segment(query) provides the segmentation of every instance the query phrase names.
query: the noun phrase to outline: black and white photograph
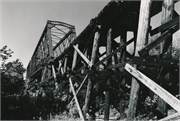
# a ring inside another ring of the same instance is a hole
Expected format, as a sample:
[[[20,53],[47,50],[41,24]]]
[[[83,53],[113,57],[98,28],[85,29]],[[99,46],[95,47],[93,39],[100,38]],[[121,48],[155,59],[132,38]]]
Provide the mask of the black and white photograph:
[[[61,121],[173,121],[180,121],[180,82],[179,71],[180,29],[180,0],[163,0],[159,1],[151,0],[56,0],[0,0],[0,93],[0,108],[1,106],[0,120],[38,120]]]

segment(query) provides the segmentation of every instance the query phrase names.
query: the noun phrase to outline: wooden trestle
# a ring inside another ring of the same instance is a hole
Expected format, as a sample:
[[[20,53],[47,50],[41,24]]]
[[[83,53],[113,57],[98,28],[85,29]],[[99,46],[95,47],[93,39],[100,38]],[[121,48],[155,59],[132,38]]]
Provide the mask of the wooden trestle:
[[[180,114],[180,100],[173,96],[179,93],[178,79],[179,73],[179,60],[174,60],[171,55],[172,41],[172,34],[179,30],[179,15],[175,12],[173,0],[155,1],[148,0],[136,1],[117,1],[113,0],[107,4],[98,15],[98,16],[91,20],[88,26],[76,38],[75,27],[73,26],[62,22],[48,21],[38,44],[27,68],[27,77],[31,79],[31,82],[36,79],[38,80],[41,87],[46,86],[46,83],[51,82],[61,87],[61,83],[67,82],[71,83],[69,87],[72,90],[74,97],[67,96],[69,103],[68,108],[74,100],[74,98],[78,107],[79,113],[82,120],[86,119],[86,113],[92,115],[103,107],[105,112],[104,115],[104,120],[109,120],[109,109],[112,104],[119,112],[122,120],[125,116],[125,108],[122,104],[124,101],[126,92],[130,91],[130,97],[128,109],[126,116],[128,120],[135,119],[137,109],[138,111],[140,105],[139,101],[143,101],[147,96],[143,90],[149,91],[149,89],[159,96],[158,105],[157,109],[166,117],[167,113],[166,102]],[[162,11],[162,21],[160,26],[152,30],[151,31],[150,21],[152,17]],[[150,51],[156,47],[160,46],[159,54],[151,56]],[[133,32],[134,36],[131,40],[127,40],[127,32]],[[134,51],[132,55],[128,50],[128,46],[133,43]],[[160,33],[158,38],[154,39],[151,43],[148,38],[157,34]],[[85,92],[83,98],[81,95],[81,100],[78,100],[78,94]],[[104,53],[99,49],[104,46],[106,49]],[[115,41],[117,37],[121,37],[119,41]],[[75,84],[78,85],[77,89],[73,88]],[[131,87],[131,92],[127,86]],[[52,87],[49,89],[57,89]]]

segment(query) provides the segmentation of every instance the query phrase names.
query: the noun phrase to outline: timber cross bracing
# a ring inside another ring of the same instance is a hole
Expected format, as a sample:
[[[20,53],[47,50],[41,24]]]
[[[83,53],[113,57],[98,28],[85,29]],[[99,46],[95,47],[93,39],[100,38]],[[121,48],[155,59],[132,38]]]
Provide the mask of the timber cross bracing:
[[[105,113],[104,119],[109,120],[109,106],[112,105],[118,110],[123,119],[125,114],[124,112],[125,108],[121,102],[125,101],[125,94],[130,93],[129,87],[131,87],[131,91],[128,111],[126,115],[131,119],[135,117],[136,107],[137,106],[137,110],[140,110],[137,105],[137,98],[138,96],[142,102],[148,95],[146,91],[150,92],[153,91],[163,99],[170,93],[170,98],[164,100],[179,112],[179,108],[180,101],[173,96],[174,95],[178,94],[179,61],[173,58],[170,50],[168,49],[172,47],[172,34],[179,30],[179,16],[176,11],[172,7],[175,4],[166,3],[167,0],[161,1],[148,1],[111,1],[101,10],[97,17],[93,18],[84,30],[76,37],[74,26],[60,22],[48,21],[41,37],[32,57],[27,69],[27,75],[32,78],[32,81],[37,79],[41,82],[40,84],[42,87],[44,82],[54,82],[51,86],[56,83],[56,87],[52,88],[54,90],[61,89],[65,83],[70,84],[69,88],[73,91],[73,98],[65,90],[61,90],[61,99],[68,100],[68,104],[67,108],[70,108],[74,99],[79,110],[79,114],[82,119],[86,118],[86,114],[94,116],[94,113],[103,108]],[[152,17],[162,11],[171,11],[171,19],[165,22],[164,21],[168,15],[162,17],[162,25],[152,30],[149,24]],[[162,51],[158,54],[152,55],[151,49],[158,51],[157,46],[162,43],[165,43],[159,47]],[[127,32],[129,31],[133,32],[134,36],[131,40],[127,40]],[[134,44],[133,48],[134,52],[130,54],[127,47],[132,43]],[[158,101],[158,109],[165,116],[167,115],[159,109],[167,104],[160,105]],[[103,53],[99,51],[100,47],[105,47],[106,51]],[[151,36],[154,42],[148,42],[148,35]],[[154,39],[152,36],[159,33],[161,33],[161,35]],[[171,7],[164,8],[164,4],[171,5]],[[148,87],[147,88],[141,87],[141,82]],[[118,42],[114,40],[118,37],[120,37],[120,41]],[[163,95],[161,95],[159,90],[163,90]],[[171,101],[177,102],[173,105]],[[135,67],[128,66],[128,64],[132,65]],[[73,88],[76,84],[77,89]],[[81,97],[81,101],[77,99]],[[139,74],[139,71],[144,74]],[[139,88],[141,89],[139,94]]]

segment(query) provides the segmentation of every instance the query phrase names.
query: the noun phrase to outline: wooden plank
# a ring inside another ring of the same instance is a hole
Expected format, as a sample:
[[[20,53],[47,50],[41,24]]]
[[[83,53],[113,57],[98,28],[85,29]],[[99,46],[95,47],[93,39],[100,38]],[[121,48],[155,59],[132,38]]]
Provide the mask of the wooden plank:
[[[150,32],[151,37],[152,36],[160,32],[162,32],[170,28],[171,27],[172,27],[177,24],[179,24],[179,16],[170,21],[154,29]]]
[[[93,65],[96,61],[98,56],[96,55],[98,55],[99,47],[100,33],[98,30],[94,35],[94,39],[92,51],[90,64],[88,61],[88,65],[92,68]],[[92,80],[88,79],[88,82],[86,94],[85,103],[83,109],[83,114],[85,118],[87,111],[88,113],[89,108],[89,104],[91,99],[91,91],[93,87],[92,86]],[[87,62],[88,59],[83,55]],[[100,30],[100,25],[99,28]]]
[[[175,114],[168,116],[158,121],[176,121],[180,120],[180,113],[175,113]]]
[[[76,94],[72,83],[71,78],[69,78],[69,82],[73,93],[76,104],[77,108],[78,108],[79,114],[82,120],[85,121],[80,107],[78,100],[76,96]]]
[[[180,100],[179,100],[175,97],[160,86],[157,84],[152,80],[145,75],[143,74],[139,71],[130,65],[128,64],[125,65],[125,70],[126,70],[137,79],[140,81],[150,89],[156,94],[160,97],[165,101],[178,112],[180,112]]]
[[[169,37],[180,28],[177,26],[173,29],[169,30],[164,33],[154,41],[153,42],[149,44],[141,50],[140,49],[139,54],[140,56],[144,56],[148,54],[148,52],[159,44],[164,41]]]
[[[91,41],[94,34],[98,29],[97,25],[93,30],[93,31],[90,36],[87,42],[86,43],[86,44],[82,52],[84,55],[85,53],[85,51],[86,53],[89,45],[89,44]],[[77,61],[77,64],[80,62],[81,58],[80,57]],[[76,67],[76,66],[75,65],[75,67]]]
[[[164,24],[173,19],[174,7],[174,1],[172,0],[164,0],[162,4],[162,17],[161,24]],[[164,48],[165,41],[161,43],[160,46],[161,54],[163,52],[163,48]],[[177,25],[178,27],[180,26],[178,25]]]
[[[123,49],[124,46],[125,48],[125,44],[123,43],[119,48],[114,51],[109,55],[104,58],[100,61],[95,64],[94,66],[96,67],[100,65],[102,63],[108,60],[109,59],[119,51]]]
[[[161,24],[163,24],[173,19],[174,7],[174,1],[172,0],[163,0],[162,7],[162,17]],[[172,35],[170,36],[164,41],[160,44],[160,51],[159,53],[164,55],[165,52],[167,52],[167,56],[170,57],[171,57],[172,40],[172,39]],[[158,103],[157,101],[158,106],[157,109],[164,115],[162,116],[167,116],[167,105],[165,101],[163,99],[159,98],[158,99]],[[178,29],[179,27],[179,25],[175,25],[177,26]],[[167,42],[168,44],[166,47]],[[163,33],[162,31],[161,33]]]
[[[65,55],[64,65],[63,70],[64,68],[64,73],[68,72],[67,71],[67,65],[68,57]]]
[[[91,68],[93,66],[92,62],[88,60],[89,59],[85,56],[84,55],[77,47],[78,46],[73,45],[74,48],[82,58]]]
[[[141,2],[139,16],[139,20],[137,34],[136,48],[135,52],[135,56],[139,56],[138,50],[139,52],[148,42],[149,29],[150,21],[150,12],[151,10],[152,0],[142,0]],[[135,117],[137,104],[139,96],[139,90],[140,86],[139,84],[135,78],[132,78],[131,89],[130,97],[129,106],[127,114],[127,120],[133,120]],[[135,69],[137,65],[134,65]],[[135,31],[134,33],[136,33]]]
[[[77,62],[77,51],[74,50],[73,58],[72,65],[72,71],[73,71]],[[78,49],[78,45],[79,44],[75,45]]]
[[[86,75],[83,81],[76,92],[76,96],[77,95],[84,84],[89,75]],[[70,102],[68,106],[69,107],[74,100],[74,96],[73,98]]]
[[[105,106],[104,110],[105,110],[104,116],[104,120],[109,120],[109,116],[110,104],[110,94],[111,94],[110,90],[106,90],[105,97]],[[111,38],[112,34],[112,29],[111,27],[108,31],[107,36],[107,41],[106,54],[107,56],[111,54],[112,52],[112,36]],[[112,65],[112,60],[109,59],[111,58],[108,59],[105,61],[106,65]],[[105,83],[109,86],[111,86],[111,79],[110,78],[106,80],[108,81]]]
[[[55,69],[53,64],[52,67],[52,68],[54,79],[56,79],[56,74]]]

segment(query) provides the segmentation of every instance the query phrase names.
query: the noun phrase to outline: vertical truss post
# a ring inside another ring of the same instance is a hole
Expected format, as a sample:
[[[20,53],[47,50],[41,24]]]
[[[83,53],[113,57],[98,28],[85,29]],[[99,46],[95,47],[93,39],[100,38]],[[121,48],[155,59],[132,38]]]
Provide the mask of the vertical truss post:
[[[92,67],[93,63],[94,65],[96,61],[99,48],[99,41],[100,35],[99,31],[97,31],[94,36],[93,49],[92,48],[91,62],[91,66],[89,67]],[[90,98],[92,87],[92,83],[90,79],[88,79],[88,82],[86,94],[85,103],[83,109],[83,114],[85,117],[87,112],[88,113],[89,108],[89,104],[90,100],[91,96]]]
[[[110,101],[110,90],[106,90],[105,97],[105,111],[104,120],[109,120],[109,115]],[[112,29],[111,27],[108,31],[107,36],[107,45],[106,54],[107,56],[111,54],[112,50]],[[112,61],[111,59],[110,59],[106,61],[106,65],[108,66]],[[111,82],[110,83],[111,79],[109,78],[106,83],[106,84],[110,86]]]
[[[137,36],[137,40],[136,47],[135,56],[139,56],[138,51],[139,51],[147,44],[148,40],[148,32],[150,21],[150,11],[152,2],[151,0],[147,0],[145,1],[141,1],[139,17],[138,31]],[[139,88],[139,84],[135,78],[132,78],[131,89],[130,99],[129,106],[127,114],[127,118],[128,120],[132,120],[135,116],[137,104],[138,98]],[[136,68],[136,65],[133,66]]]
[[[173,0],[163,0],[162,7],[162,16],[161,25],[162,25],[169,21],[173,19],[174,8],[174,4]],[[167,39],[167,40],[162,42],[160,45],[160,50],[161,52],[159,53],[163,53],[163,49],[166,41],[172,41],[172,35],[170,38],[171,40]],[[170,53],[169,54],[170,56]]]
[[[120,112],[119,110],[120,114],[120,119],[123,119],[124,117],[124,109],[125,111],[124,102],[125,101],[122,97],[119,102],[119,106]],[[125,63],[126,61],[126,46],[121,52],[121,57],[119,61],[121,63]],[[127,37],[127,32],[125,29],[121,36],[121,41],[120,39],[121,43],[124,43],[122,42],[126,43]],[[124,79],[126,78],[122,78],[122,80],[120,80],[119,84],[119,88],[121,88],[121,82],[126,80]],[[119,68],[122,73],[124,71],[124,67],[121,67]]]
[[[51,30],[52,26],[49,22],[47,25],[47,34],[49,42],[48,45],[49,43],[49,54],[50,60],[53,56],[53,52],[52,45],[52,41]]]
[[[169,21],[173,19],[174,8],[174,4],[173,0],[164,0],[162,4],[162,18],[161,23],[162,25]],[[168,37],[170,38],[166,38],[168,39],[164,41],[160,44],[160,53],[163,54],[167,51],[167,56],[170,57],[171,55],[172,40],[172,36]],[[158,105],[157,109],[161,112],[164,117],[168,116],[167,115],[167,105],[165,101],[159,97],[158,100]],[[169,46],[168,47],[165,51],[165,46]],[[166,45],[167,43],[168,41],[168,45]],[[162,68],[164,68],[163,66]]]

